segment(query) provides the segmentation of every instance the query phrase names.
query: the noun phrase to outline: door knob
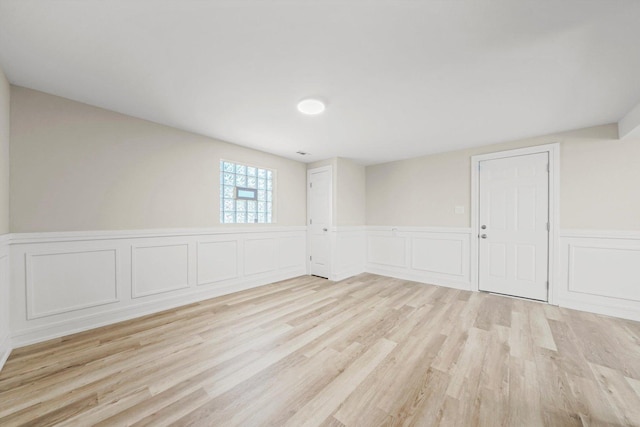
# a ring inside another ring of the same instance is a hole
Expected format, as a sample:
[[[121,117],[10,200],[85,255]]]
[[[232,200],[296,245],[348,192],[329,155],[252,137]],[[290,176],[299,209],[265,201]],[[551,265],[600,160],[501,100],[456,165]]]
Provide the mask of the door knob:
[[[482,230],[483,228],[483,230],[487,228],[487,226],[486,225],[482,225],[481,228]]]
[[[483,234],[480,236],[482,239],[486,239],[487,238],[487,234]]]
[[[324,233],[325,232],[329,230],[327,228],[323,228]]]

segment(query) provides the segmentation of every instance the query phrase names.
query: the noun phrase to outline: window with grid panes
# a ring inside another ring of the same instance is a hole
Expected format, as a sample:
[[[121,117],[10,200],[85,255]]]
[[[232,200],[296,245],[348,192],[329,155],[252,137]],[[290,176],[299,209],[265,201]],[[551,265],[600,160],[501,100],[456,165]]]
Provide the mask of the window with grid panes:
[[[220,160],[220,223],[273,223],[273,209],[274,171],[269,169],[256,167],[230,161]]]

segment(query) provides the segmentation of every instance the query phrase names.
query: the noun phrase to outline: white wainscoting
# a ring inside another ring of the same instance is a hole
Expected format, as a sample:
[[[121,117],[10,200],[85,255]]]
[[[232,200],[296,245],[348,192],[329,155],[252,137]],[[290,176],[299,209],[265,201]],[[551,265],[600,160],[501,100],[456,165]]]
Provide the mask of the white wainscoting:
[[[10,235],[0,235],[0,370],[2,369],[12,349],[11,331],[10,324],[10,285],[9,262],[9,241]]]
[[[136,246],[132,246],[131,263],[132,274],[131,279],[131,295],[132,299],[183,289],[189,287],[189,242],[184,242],[172,244],[159,244]]]
[[[366,230],[364,226],[338,226],[331,229],[332,258],[331,265],[331,273],[330,280],[339,281],[365,272]]]
[[[11,272],[11,340],[14,346],[20,346],[89,329],[197,301],[246,289],[305,274],[306,227],[263,227],[256,229],[220,229],[180,230],[12,234],[9,258],[6,249],[0,249],[0,280]]]
[[[219,229],[171,231],[92,232],[18,234],[0,236],[0,302],[0,360],[1,366],[13,345],[20,346],[128,319],[189,303],[250,288],[301,275],[306,273],[306,227],[264,227],[259,229]],[[463,228],[372,227],[335,227],[331,229],[333,250],[331,280],[341,280],[364,271],[404,279],[467,290],[471,289],[470,248],[471,230]],[[567,231],[561,234],[557,272],[556,302],[561,306],[631,319],[640,320],[640,232]],[[9,306],[11,318],[7,324]]]
[[[81,251],[54,251],[36,252],[26,251],[24,255],[26,275],[25,280],[27,299],[27,319],[35,319],[65,312],[118,302],[117,272],[118,268],[117,253],[116,249],[92,249]],[[86,285],[91,282],[91,286]]]
[[[367,227],[366,236],[366,271],[372,273],[421,282],[467,290],[471,290],[470,267],[470,244],[471,230],[466,228],[398,227]]]
[[[560,232],[559,286],[557,290],[557,300],[560,306],[640,321],[640,232],[602,231],[567,231]]]

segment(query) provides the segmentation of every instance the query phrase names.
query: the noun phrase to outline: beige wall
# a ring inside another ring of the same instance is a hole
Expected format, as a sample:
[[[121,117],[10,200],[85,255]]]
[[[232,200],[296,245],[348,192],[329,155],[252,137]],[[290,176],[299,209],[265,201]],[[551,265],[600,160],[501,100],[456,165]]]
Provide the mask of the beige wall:
[[[608,125],[465,150],[451,152],[366,167],[366,225],[470,227],[470,172],[471,156],[509,149],[557,142],[561,144],[560,198],[561,227],[579,229],[617,229],[640,230],[640,139],[617,140],[617,125]],[[464,206],[466,212],[462,215],[454,213],[455,206]]]
[[[10,155],[9,151],[10,143],[10,86],[1,67],[0,69],[0,235],[8,233],[10,229],[9,224],[10,209],[9,206],[9,195],[10,189],[9,185],[10,171]]]
[[[11,181],[11,232],[209,227],[219,225],[219,158],[245,162],[277,170],[276,216],[278,225],[304,225],[306,214],[305,164],[223,142],[24,88],[12,86],[11,91]]]
[[[365,167],[345,158],[338,158],[337,161],[337,226],[354,226],[365,225],[366,215],[366,194],[366,176]]]
[[[332,214],[333,216],[332,221],[333,225],[342,226],[352,226],[365,225],[366,213],[365,209],[366,205],[365,196],[366,189],[365,182],[366,178],[365,167],[345,158],[333,158],[311,163],[307,165],[308,169],[312,169],[325,166],[332,166]]]

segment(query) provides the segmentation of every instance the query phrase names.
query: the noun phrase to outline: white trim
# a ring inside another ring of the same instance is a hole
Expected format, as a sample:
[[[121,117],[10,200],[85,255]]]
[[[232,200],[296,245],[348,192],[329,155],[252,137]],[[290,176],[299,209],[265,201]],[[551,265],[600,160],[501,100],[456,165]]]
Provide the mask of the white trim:
[[[437,233],[451,233],[470,234],[473,230],[469,227],[427,227],[405,226],[396,226],[392,227],[388,226],[366,226],[367,231],[375,232],[379,231],[382,232],[414,232]]]
[[[3,337],[0,337],[0,372],[10,355],[13,348],[12,343],[11,335],[9,333]]]
[[[478,241],[479,229],[478,219],[479,211],[479,165],[480,161],[547,152],[549,156],[549,220],[551,224],[549,235],[548,273],[549,286],[548,303],[558,305],[557,296],[557,258],[559,249],[560,193],[560,143],[548,144],[478,155],[471,157],[471,282],[472,290],[479,291],[479,283]]]
[[[469,291],[469,282],[464,280],[450,279],[426,272],[423,274],[416,273],[416,270],[412,270],[405,268],[386,267],[380,264],[369,264],[366,269],[366,272],[394,278],[422,283],[431,285]]]
[[[640,231],[611,230],[592,230],[570,229],[560,230],[559,236],[562,237],[573,238],[571,237],[582,238],[616,239],[633,240],[640,239]]]
[[[228,227],[197,228],[177,229],[151,229],[129,230],[102,230],[58,232],[14,233],[6,236],[11,236],[5,238],[11,245],[20,244],[74,241],[143,238],[195,236],[233,234],[243,234],[268,233],[294,231],[304,231],[308,228],[305,226],[272,226],[260,224],[258,227],[254,227],[250,224],[240,227],[236,223],[234,228]]]
[[[576,263],[576,250],[602,251],[602,255],[609,256],[625,253],[637,253],[640,249],[640,234],[636,231],[624,232],[620,230],[613,231],[601,230],[588,230],[581,232],[574,230],[566,231],[562,230],[558,263],[559,268],[558,285],[558,304],[564,307],[640,321],[640,289],[636,286],[634,273],[637,269],[637,257],[617,257],[617,262],[610,264],[604,261],[599,265],[588,262]],[[615,276],[622,270],[628,280],[626,286],[622,286]],[[576,277],[581,277],[580,282],[576,281]],[[593,275],[598,276],[592,280]]]
[[[6,244],[8,245],[11,242],[13,235],[9,233],[1,235],[0,236],[0,246]]]
[[[363,232],[366,230],[366,226],[362,225],[360,226],[333,226],[329,229],[333,232]]]

